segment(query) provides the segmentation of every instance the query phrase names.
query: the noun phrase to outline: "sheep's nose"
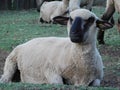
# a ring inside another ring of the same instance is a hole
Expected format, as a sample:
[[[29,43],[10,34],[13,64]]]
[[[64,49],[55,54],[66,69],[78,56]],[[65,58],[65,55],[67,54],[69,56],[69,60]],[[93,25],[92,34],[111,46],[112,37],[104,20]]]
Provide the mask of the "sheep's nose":
[[[78,17],[76,17],[75,20],[74,20],[70,31],[72,32],[70,33],[76,34],[82,32],[84,28],[83,23],[84,23],[82,18]]]
[[[76,17],[72,24],[70,32],[69,36],[70,34],[70,38],[72,42],[76,43],[80,42],[79,43],[83,41],[84,31],[83,33],[84,29],[84,22],[82,18],[78,17]]]

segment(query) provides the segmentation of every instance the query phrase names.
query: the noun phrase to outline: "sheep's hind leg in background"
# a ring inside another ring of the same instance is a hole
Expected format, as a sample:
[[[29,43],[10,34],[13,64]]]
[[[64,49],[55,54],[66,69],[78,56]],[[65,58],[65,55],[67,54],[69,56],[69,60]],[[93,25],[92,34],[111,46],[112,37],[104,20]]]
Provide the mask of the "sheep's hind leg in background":
[[[117,26],[118,31],[120,34],[120,16],[118,19]]]
[[[11,82],[13,76],[17,68],[16,58],[15,54],[17,54],[13,51],[7,58],[5,62],[4,71],[2,77],[0,79],[0,83],[4,83]]]
[[[107,7],[105,12],[101,18],[103,20],[109,21],[112,17],[115,11],[115,9],[114,5],[110,5],[112,4],[108,5],[108,7]],[[97,39],[99,44],[105,44],[104,40],[104,36],[105,32],[104,30],[99,30],[98,32]]]

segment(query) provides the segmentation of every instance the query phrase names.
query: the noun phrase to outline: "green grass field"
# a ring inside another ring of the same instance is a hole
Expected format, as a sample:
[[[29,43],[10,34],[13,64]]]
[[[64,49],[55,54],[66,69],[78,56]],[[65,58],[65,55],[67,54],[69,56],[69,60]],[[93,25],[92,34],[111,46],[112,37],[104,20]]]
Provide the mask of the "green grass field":
[[[49,24],[40,24],[39,21],[39,13],[34,10],[31,10],[27,11],[0,11],[0,49],[2,49],[6,51],[10,51],[16,46],[29,40],[33,38],[40,37],[56,36],[59,37],[66,37],[67,35],[67,31],[66,26],[57,25]],[[117,30],[115,26],[114,28],[107,30],[105,34],[105,39],[106,45],[104,46],[98,45],[98,47],[101,51],[101,52],[105,53],[105,54],[102,54],[103,59],[105,63],[105,74],[110,75],[112,70],[113,72],[113,74],[117,75],[118,78],[120,75],[120,38],[120,34]],[[13,83],[11,84],[0,84],[0,90],[44,90],[57,90],[55,89],[62,90],[101,90],[119,90],[117,89],[108,87],[94,87],[96,88],[90,87],[83,87],[65,86],[61,86],[41,85],[24,84],[18,83],[19,84]],[[100,17],[103,14],[104,10],[104,8],[102,7],[94,7],[92,11]],[[112,50],[109,55],[109,53],[104,51],[104,47],[105,48],[109,51],[110,49]],[[116,20],[118,16],[117,12],[114,16],[115,20]],[[118,51],[118,54],[116,55],[116,51]],[[116,56],[114,56],[115,55],[111,53],[114,52]],[[110,86],[113,87],[117,87],[115,86]],[[108,66],[108,62],[109,60],[109,64]]]

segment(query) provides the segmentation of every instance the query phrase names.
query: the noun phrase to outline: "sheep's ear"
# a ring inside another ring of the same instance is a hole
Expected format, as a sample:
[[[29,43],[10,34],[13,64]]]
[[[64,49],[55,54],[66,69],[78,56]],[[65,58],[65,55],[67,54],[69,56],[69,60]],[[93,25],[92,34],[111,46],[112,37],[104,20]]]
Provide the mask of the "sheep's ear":
[[[57,16],[53,18],[53,23],[57,23],[63,25],[67,25],[67,23],[69,19],[69,17]]]
[[[98,20],[95,22],[97,23],[97,27],[101,29],[108,29],[113,27],[113,24],[112,24],[106,21]]]

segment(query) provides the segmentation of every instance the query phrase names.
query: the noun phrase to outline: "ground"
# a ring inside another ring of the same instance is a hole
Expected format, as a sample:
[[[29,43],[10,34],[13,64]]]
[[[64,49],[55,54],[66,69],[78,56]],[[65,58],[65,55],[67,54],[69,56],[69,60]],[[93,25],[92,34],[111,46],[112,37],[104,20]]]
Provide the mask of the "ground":
[[[105,74],[104,72],[104,78],[102,82],[102,86],[107,87],[120,87],[120,47],[114,48],[112,46],[106,45],[100,45],[99,48],[99,50],[102,56],[103,56],[105,69],[104,70]],[[0,49],[0,76],[1,76],[3,69],[5,59],[8,55],[10,53],[3,50]]]

